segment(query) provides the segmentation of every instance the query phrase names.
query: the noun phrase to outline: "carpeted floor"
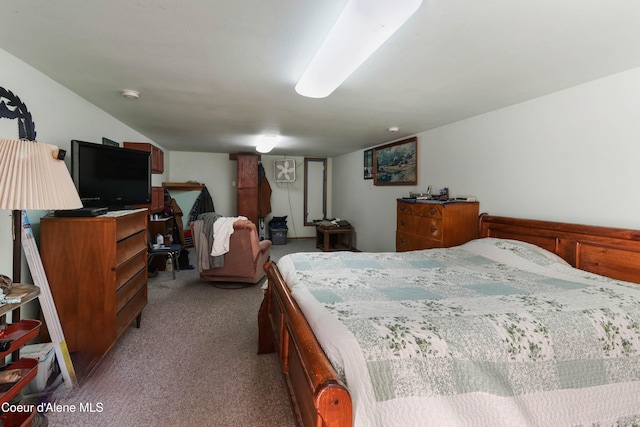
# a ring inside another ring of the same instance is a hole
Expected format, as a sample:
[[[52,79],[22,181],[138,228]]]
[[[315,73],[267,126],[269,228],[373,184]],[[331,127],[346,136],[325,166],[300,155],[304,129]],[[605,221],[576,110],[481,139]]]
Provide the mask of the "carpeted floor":
[[[275,354],[257,355],[257,314],[262,298],[261,284],[249,287],[228,289],[201,282],[196,269],[179,271],[174,281],[171,272],[161,272],[157,277],[149,279],[148,304],[143,312],[141,329],[130,328],[89,377],[73,392],[60,391],[54,402],[60,405],[75,405],[76,411],[71,413],[69,406],[58,412],[46,413],[50,426],[278,426],[283,427],[295,425],[287,390]],[[277,260],[288,252],[315,251],[313,240],[293,240],[284,245],[272,245],[272,259]],[[90,403],[95,412],[81,412],[79,407],[88,408]],[[195,258],[192,249],[189,258]]]

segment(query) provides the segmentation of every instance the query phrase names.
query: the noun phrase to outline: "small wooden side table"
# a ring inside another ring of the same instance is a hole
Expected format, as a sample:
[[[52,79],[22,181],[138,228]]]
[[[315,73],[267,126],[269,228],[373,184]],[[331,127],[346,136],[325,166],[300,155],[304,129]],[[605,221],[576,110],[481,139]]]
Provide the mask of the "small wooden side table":
[[[316,227],[316,247],[326,252],[331,251],[346,250],[351,251],[353,250],[352,243],[352,239],[353,227],[342,227],[330,228]],[[335,236],[335,243],[331,242],[331,236]],[[347,238],[347,242],[344,241],[345,235]]]

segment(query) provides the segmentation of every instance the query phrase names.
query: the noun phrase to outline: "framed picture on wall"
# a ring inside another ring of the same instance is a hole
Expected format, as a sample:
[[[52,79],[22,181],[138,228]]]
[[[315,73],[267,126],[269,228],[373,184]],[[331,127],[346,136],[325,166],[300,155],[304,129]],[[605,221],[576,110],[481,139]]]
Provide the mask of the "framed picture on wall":
[[[364,178],[365,180],[374,178],[373,167],[373,149],[369,149],[364,151]]]
[[[384,186],[385,185],[417,185],[417,175],[418,171],[417,158],[418,153],[417,136],[403,140],[377,147],[373,149],[374,179],[374,185]]]

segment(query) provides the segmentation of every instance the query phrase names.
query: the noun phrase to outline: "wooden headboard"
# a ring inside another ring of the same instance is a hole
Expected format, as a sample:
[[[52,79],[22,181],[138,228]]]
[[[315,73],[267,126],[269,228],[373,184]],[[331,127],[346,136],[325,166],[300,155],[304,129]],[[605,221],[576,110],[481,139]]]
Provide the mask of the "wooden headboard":
[[[577,268],[615,279],[640,283],[640,230],[593,226],[495,216],[484,214],[479,217],[480,225],[480,236],[519,240],[534,244],[555,253]]]

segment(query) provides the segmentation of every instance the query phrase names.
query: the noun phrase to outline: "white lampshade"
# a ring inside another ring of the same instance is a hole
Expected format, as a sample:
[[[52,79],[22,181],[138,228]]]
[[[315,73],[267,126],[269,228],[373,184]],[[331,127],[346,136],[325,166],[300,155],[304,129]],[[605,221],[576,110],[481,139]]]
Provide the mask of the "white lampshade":
[[[26,140],[18,140],[0,139],[0,209],[21,210],[42,210],[77,209],[83,206],[64,161],[57,159],[59,149],[55,146]]]
[[[338,19],[295,87],[296,92],[303,96],[315,98],[323,98],[329,95],[345,80],[398,29],[417,11],[423,0],[349,0]]]

